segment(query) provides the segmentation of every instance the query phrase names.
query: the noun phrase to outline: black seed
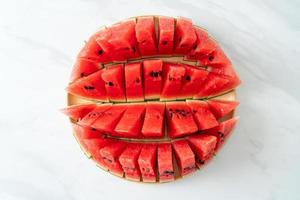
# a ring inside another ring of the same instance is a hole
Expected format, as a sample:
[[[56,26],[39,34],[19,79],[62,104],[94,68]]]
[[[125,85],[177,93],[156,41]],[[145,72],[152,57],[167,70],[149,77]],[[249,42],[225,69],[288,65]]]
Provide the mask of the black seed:
[[[106,85],[113,86],[114,86],[113,82],[106,82]]]
[[[99,50],[98,53],[100,55],[104,54],[103,53],[103,50]]]
[[[189,81],[191,80],[191,77],[190,76],[186,76],[186,80]]]
[[[96,131],[96,129],[95,128],[91,128],[92,131]]]
[[[171,171],[167,170],[165,171],[164,171],[162,175],[173,175],[174,173],[174,171]]]
[[[154,77],[154,72],[152,70],[149,75],[152,77]]]
[[[197,47],[197,44],[194,44],[193,47],[194,51]]]
[[[213,61],[214,57],[215,56],[211,55],[208,57],[209,61]]]
[[[166,41],[162,41],[162,45],[167,45],[168,42]]]
[[[159,73],[158,72],[154,72],[153,76],[154,74],[154,77],[158,77],[159,75]]]
[[[82,77],[86,76],[85,75],[83,72],[79,75]]]
[[[140,79],[138,78],[136,78],[136,83],[140,83]]]
[[[204,163],[206,162],[201,160],[198,162],[202,165],[206,164]]]
[[[96,88],[92,86],[84,86],[84,89],[89,90],[94,90]]]
[[[132,50],[135,54],[136,50],[135,46],[134,45],[132,48]]]

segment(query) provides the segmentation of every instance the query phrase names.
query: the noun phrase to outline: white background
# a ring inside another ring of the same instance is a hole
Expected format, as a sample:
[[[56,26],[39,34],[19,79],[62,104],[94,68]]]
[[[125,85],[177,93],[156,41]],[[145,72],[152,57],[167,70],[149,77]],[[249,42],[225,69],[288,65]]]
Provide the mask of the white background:
[[[45,1],[39,0],[25,1],[10,0],[0,2],[0,87],[1,91],[0,108],[0,200],[31,199],[74,199],[78,200],[95,199],[156,199],[160,198],[181,199],[280,200],[300,199],[299,185],[300,153],[299,149],[300,141],[300,65],[299,61],[300,31],[300,2],[295,0],[289,1],[256,0],[252,1],[201,1],[197,0],[167,1],[119,1],[79,0],[65,1],[57,0]],[[127,17],[145,14],[158,14],[174,16],[184,16],[192,18],[195,23],[204,27],[216,38],[232,60],[238,73],[243,81],[243,85],[238,89],[238,97],[241,103],[237,112],[241,117],[235,133],[213,162],[200,172],[176,182],[167,184],[138,184],[114,177],[99,169],[84,156],[73,138],[68,119],[57,110],[66,105],[66,95],[64,89],[67,84],[74,59],[85,39],[100,26],[107,25]]]

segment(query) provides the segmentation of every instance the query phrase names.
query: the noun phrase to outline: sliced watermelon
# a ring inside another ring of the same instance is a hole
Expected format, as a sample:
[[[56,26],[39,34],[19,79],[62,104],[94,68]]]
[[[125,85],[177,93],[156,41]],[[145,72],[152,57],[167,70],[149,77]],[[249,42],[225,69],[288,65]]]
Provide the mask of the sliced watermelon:
[[[182,85],[180,91],[177,96],[178,99],[182,99],[191,98],[195,95],[196,95],[200,88],[202,87],[204,82],[207,77],[209,72],[203,69],[190,66],[187,65],[185,66],[186,70],[185,75],[183,79]]]
[[[135,30],[136,20],[131,18],[132,19],[125,20],[111,26],[106,29],[105,34],[101,34],[96,40],[100,47],[111,56],[114,61],[124,61],[131,58],[135,58],[139,56],[138,52],[137,51],[137,44],[135,34]]]
[[[175,21],[174,18],[170,17],[166,17],[160,16],[158,18],[158,48],[159,54],[169,54],[169,55],[173,53],[174,34]]]
[[[162,80],[162,76],[163,64],[162,60],[145,60],[143,63],[143,71],[144,85],[144,89],[145,99],[159,99],[160,95]]]
[[[101,77],[103,71],[101,70],[99,71],[94,73],[86,77],[79,79],[68,86],[66,90],[70,93],[74,95],[79,96],[86,98],[96,99],[100,101],[107,101],[107,97],[105,88],[105,84],[102,78]]]
[[[144,115],[145,105],[144,103],[137,103],[133,104],[129,104],[126,110],[117,125],[115,129],[115,131],[119,136],[124,137],[141,137],[141,130],[143,122]]]
[[[209,160],[213,155],[217,142],[217,137],[215,136],[202,134],[199,134],[195,135],[188,137],[188,140],[192,149],[195,153],[197,157],[196,158],[198,164],[201,165],[205,164],[205,161]]]
[[[181,17],[179,18],[178,18],[176,22],[176,26],[174,40],[175,41],[174,52],[177,54],[187,54],[192,48],[196,42],[197,38],[193,25],[191,20],[186,18]]]
[[[105,28],[102,28],[98,31],[93,35],[92,35],[78,55],[78,58],[82,58],[94,60],[98,62],[105,63],[112,61],[112,60],[107,52],[103,52],[105,51],[100,47],[96,41],[96,39],[104,34],[105,34],[106,30]]]
[[[77,105],[73,105],[66,108],[61,109],[61,113],[62,112],[66,115],[72,119],[77,121],[80,120],[95,108],[97,106],[94,104],[79,104]]]
[[[117,65],[111,66],[104,70],[103,69],[102,78],[105,83],[105,87],[107,95],[110,101],[115,102],[126,102],[125,90],[124,79],[124,71],[122,63]]]
[[[126,93],[127,101],[142,101],[144,100],[142,74],[142,69],[140,61],[135,63],[130,63],[125,65],[125,77]]]
[[[165,124],[164,123],[164,119],[165,103],[161,102],[148,102],[146,106],[146,108],[144,120],[142,128],[142,131],[141,131],[144,137],[163,137],[164,135],[164,128]]]
[[[126,147],[126,143],[122,141],[114,141],[112,142],[100,150],[100,154],[110,172],[118,176],[122,177],[123,175],[123,170],[120,164],[119,159],[120,154],[121,154]]]
[[[74,64],[70,79],[70,82],[73,82],[78,79],[89,75],[99,70],[100,70],[100,66],[99,62],[98,62],[94,60],[82,58],[78,58],[76,61],[76,63]]]
[[[82,126],[91,127],[91,126],[100,116],[104,115],[105,111],[111,108],[112,106],[112,104],[101,104],[96,107],[78,122],[78,124]]]
[[[219,124],[217,120],[213,114],[210,110],[208,105],[205,101],[201,101],[195,100],[193,101],[188,101],[187,103],[190,108],[191,109],[195,120],[198,126],[199,131],[200,130],[204,130],[212,128],[218,126]]]
[[[213,66],[215,67],[227,65],[231,65],[231,62],[227,57],[221,48],[218,47],[216,48],[206,56],[200,59],[201,64],[207,66]]]
[[[141,179],[141,173],[139,168],[138,161],[139,156],[142,146],[142,144],[132,143],[131,144],[129,143],[119,158],[119,161],[122,166],[123,170],[125,173],[126,178],[129,179],[137,181],[140,181]]]
[[[166,102],[166,107],[167,125],[169,137],[174,138],[179,137],[197,132],[198,130],[197,124],[195,122],[193,118],[193,115],[191,110],[186,103],[187,102]]]
[[[152,16],[148,16],[146,17],[138,17],[137,19],[137,23],[135,28],[137,41],[138,45],[139,53],[140,51],[141,56],[148,56],[157,54],[156,41],[155,28],[154,21],[154,17]]]
[[[117,124],[120,120],[123,114],[127,108],[127,105],[117,104],[118,105],[113,105],[110,109],[106,110],[103,115],[101,115],[92,123],[91,127],[92,127],[102,132],[107,133],[113,135],[117,135],[114,131],[115,128]]]
[[[185,74],[186,68],[180,64],[164,63],[163,70],[163,83],[161,93],[160,100],[166,101],[167,100],[175,100],[181,88],[182,82],[183,79]]]
[[[161,182],[166,182],[171,181],[175,179],[175,174],[173,165],[172,154],[172,148],[171,144],[167,143],[162,143],[164,144],[158,144],[157,151],[157,160],[158,164],[159,180]]]
[[[143,182],[156,182],[156,174],[157,170],[156,168],[157,150],[157,146],[154,144],[144,144],[141,150],[138,160],[139,167],[142,175]]]
[[[101,132],[95,129],[88,127],[84,127],[74,123],[72,123],[72,126],[77,139],[83,140],[81,139],[101,138],[103,136]]]
[[[215,100],[209,100],[207,101],[210,109],[216,117],[216,118],[220,118],[223,117],[233,111],[239,104],[239,102],[237,101],[233,101]]]
[[[238,119],[238,117],[235,117],[220,123],[219,126],[215,127],[214,128],[203,131],[203,133],[209,135],[213,135],[217,137],[218,139],[216,147],[216,151],[221,148],[224,143],[230,135],[231,134],[233,129],[235,126]]]
[[[195,156],[187,141],[185,140],[179,140],[172,143],[175,154],[180,171],[181,176],[184,176],[191,173],[196,170],[195,157]]]

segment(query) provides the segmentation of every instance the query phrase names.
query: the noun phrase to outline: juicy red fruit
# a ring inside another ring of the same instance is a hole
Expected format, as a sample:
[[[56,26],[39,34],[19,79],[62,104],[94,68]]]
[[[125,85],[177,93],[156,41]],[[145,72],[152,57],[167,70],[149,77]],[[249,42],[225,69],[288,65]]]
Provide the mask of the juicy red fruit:
[[[145,99],[159,99],[161,90],[162,78],[163,64],[162,60],[145,60],[143,63],[143,73],[144,87]]]
[[[164,182],[171,181],[175,179],[175,174],[173,165],[172,154],[172,148],[171,144],[166,143],[164,144],[158,144],[157,151],[157,155],[158,159],[157,160],[158,164],[159,180],[160,182]]]
[[[160,16],[159,18],[158,16],[158,46],[159,54],[172,54],[173,52],[174,31],[175,22],[174,18],[168,17],[164,17]]]
[[[144,100],[143,87],[142,71],[142,67],[140,62],[136,62],[138,63],[130,63],[125,65],[125,79],[126,91],[126,95],[127,101],[142,101]]]
[[[144,144],[141,150],[138,160],[139,167],[141,172],[143,181],[146,182],[156,182],[156,174],[157,170],[156,168],[157,150],[157,145],[155,144]]]

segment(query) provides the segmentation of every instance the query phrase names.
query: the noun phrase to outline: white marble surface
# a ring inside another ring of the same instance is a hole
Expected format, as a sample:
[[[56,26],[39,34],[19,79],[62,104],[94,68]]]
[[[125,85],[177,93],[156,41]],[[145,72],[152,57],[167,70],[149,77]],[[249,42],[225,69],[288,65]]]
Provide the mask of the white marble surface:
[[[8,0],[0,2],[0,86],[2,95],[0,117],[0,159],[0,200],[71,199],[79,200],[94,199],[156,199],[160,198],[183,199],[200,199],[287,200],[300,199],[299,185],[300,173],[300,153],[299,149],[300,139],[300,64],[298,60],[300,55],[300,13],[300,2],[295,0],[289,1],[256,0],[252,1],[201,1],[197,0],[173,1],[121,1],[77,0],[67,1],[55,0],[49,1],[35,0],[27,1]],[[154,185],[132,183],[114,177],[98,169],[84,156],[73,138],[68,119],[57,110],[66,105],[65,89],[74,59],[84,40],[101,25],[110,24],[126,17],[144,14],[158,14],[190,17],[196,23],[205,27],[220,43],[232,60],[244,83],[238,90],[238,96],[241,102],[238,112],[241,118],[234,135],[213,162],[199,173],[173,183]]]

